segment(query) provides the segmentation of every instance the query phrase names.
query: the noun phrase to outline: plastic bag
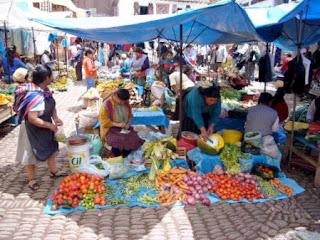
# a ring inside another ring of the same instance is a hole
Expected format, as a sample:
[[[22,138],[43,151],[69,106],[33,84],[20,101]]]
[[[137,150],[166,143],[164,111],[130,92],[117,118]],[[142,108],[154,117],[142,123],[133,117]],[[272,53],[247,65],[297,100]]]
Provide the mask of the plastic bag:
[[[239,159],[241,172],[246,173],[250,173],[253,167],[253,161],[250,157],[250,159],[243,159],[241,158]]]
[[[162,81],[160,85],[158,82],[154,82],[151,87],[151,92],[153,96],[157,99],[161,99],[163,97],[165,90],[166,86],[162,84]]]
[[[127,166],[123,164],[119,163],[114,163],[116,164],[109,164],[109,179],[117,179],[123,177],[129,170]]]
[[[262,137],[261,133],[257,132],[248,132],[246,133],[245,133],[244,137],[244,141],[245,143],[249,143],[253,146],[259,148],[261,147],[261,141]]]
[[[79,113],[79,127],[82,128],[90,128],[94,127],[96,123],[98,120],[98,111],[95,110],[97,109],[93,109],[89,108],[91,109],[84,110]]]
[[[95,134],[80,134],[79,136],[86,138],[90,143],[92,147],[90,149],[90,154],[93,155],[97,155],[101,156],[102,151],[103,147],[102,141],[101,140],[99,136]]]
[[[175,104],[176,100],[176,99],[173,93],[167,88],[166,87],[164,94],[165,92],[165,103],[170,106],[174,104]]]
[[[86,161],[78,167],[75,171],[77,172],[88,173],[95,176],[103,176],[105,177],[109,175],[110,169],[110,165],[106,162],[102,160],[100,156],[93,155],[91,156],[90,156],[88,161]]]
[[[65,143],[67,140],[67,138],[64,131],[63,127],[59,127],[56,133],[55,134],[55,139],[58,143],[59,142]]]
[[[271,136],[266,136],[262,138],[262,142],[261,153],[262,153],[275,159],[277,159],[279,155],[279,150],[277,144],[275,142],[274,138]]]

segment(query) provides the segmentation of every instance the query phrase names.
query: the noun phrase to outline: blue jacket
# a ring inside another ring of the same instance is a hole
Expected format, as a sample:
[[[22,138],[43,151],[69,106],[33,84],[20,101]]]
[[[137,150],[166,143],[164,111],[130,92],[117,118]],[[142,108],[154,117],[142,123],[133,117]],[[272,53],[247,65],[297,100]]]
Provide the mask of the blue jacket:
[[[13,65],[9,66],[9,73],[11,77],[15,71],[19,68],[25,68],[27,69],[26,65],[19,59],[18,58],[14,58],[13,63]],[[6,59],[4,62],[3,60],[3,70],[6,75],[8,75],[8,64]]]
[[[207,112],[208,114],[209,112],[209,126],[216,123],[220,115],[221,111],[221,101],[219,100],[218,99],[217,103],[211,106],[206,106],[204,97],[201,95],[198,88],[195,88],[189,92],[186,97],[185,102],[185,108],[186,116],[193,120],[199,129],[203,127],[205,127],[203,118],[202,114]]]

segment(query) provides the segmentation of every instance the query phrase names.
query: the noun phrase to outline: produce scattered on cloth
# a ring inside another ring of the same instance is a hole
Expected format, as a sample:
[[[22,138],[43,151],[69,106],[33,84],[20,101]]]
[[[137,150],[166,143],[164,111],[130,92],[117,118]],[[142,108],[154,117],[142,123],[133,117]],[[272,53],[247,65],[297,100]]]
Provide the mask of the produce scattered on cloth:
[[[238,90],[231,88],[221,88],[220,92],[222,100],[227,99],[231,100],[235,100],[239,101],[240,100],[242,95]]]
[[[234,201],[238,201],[244,199],[246,199],[251,202],[255,199],[264,199],[268,196],[261,194],[258,188],[255,176],[248,174],[231,175],[225,174],[220,175],[214,174],[208,174],[208,179],[212,179],[216,182],[210,190],[211,193],[216,194],[220,199],[225,200],[230,199]]]
[[[148,142],[145,142],[143,146],[145,159],[147,159],[151,160],[151,169],[149,175],[150,180],[154,180],[156,176],[156,173],[162,168],[164,172],[168,172],[171,168],[171,160],[176,159],[177,155],[175,154],[176,142],[174,138],[166,138],[164,139],[159,139]]]
[[[226,144],[220,155],[220,157],[223,163],[225,169],[227,173],[232,174],[238,174],[241,172],[240,163],[240,158],[242,159],[246,159],[249,157],[248,156],[242,153],[240,148],[234,144]]]
[[[87,209],[95,208],[96,205],[106,205],[105,195],[106,187],[104,181],[104,177],[99,177],[95,176],[85,173],[77,173],[70,176],[65,177],[60,184],[58,188],[54,193],[52,197],[53,204],[52,209],[53,211],[58,209],[59,207],[68,208],[75,208],[79,206],[79,205],[84,207]]]
[[[289,196],[292,196],[293,194],[293,189],[287,185],[285,185],[281,184],[281,183],[279,179],[273,179],[269,181],[271,182],[270,183],[277,188],[280,192],[285,194]]]
[[[187,197],[185,203],[188,205],[195,205],[197,201],[201,201],[201,203],[207,206],[211,205],[210,204],[210,201],[206,194],[208,194],[214,183],[214,181],[208,178],[207,175],[201,175],[195,172],[190,171],[189,170],[187,174],[184,178],[184,183],[188,186]]]
[[[183,168],[177,167],[179,168],[173,168],[171,169],[167,172],[158,172],[155,181],[155,183],[160,192],[158,198],[159,198],[159,202],[161,202],[164,207],[174,204],[179,201],[184,201],[186,198],[186,193],[189,189],[188,185],[184,182],[185,176],[187,175],[187,171]]]

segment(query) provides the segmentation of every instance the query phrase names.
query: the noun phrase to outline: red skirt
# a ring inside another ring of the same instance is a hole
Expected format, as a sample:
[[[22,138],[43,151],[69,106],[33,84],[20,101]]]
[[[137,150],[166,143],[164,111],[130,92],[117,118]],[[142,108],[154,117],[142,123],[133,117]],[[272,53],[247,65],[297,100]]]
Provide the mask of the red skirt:
[[[142,146],[144,142],[144,140],[139,137],[137,133],[132,129],[134,128],[129,128],[130,132],[126,134],[122,133],[121,132],[121,128],[112,127],[109,131],[106,139],[106,143],[110,146],[117,149],[131,151],[136,150]]]

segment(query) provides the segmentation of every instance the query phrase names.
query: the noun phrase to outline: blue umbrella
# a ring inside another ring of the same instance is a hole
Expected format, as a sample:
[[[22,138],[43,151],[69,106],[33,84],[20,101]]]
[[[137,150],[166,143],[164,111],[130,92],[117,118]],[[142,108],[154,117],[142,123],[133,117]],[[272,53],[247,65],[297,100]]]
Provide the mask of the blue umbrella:
[[[266,8],[249,8],[246,10],[250,18],[255,25],[257,31],[261,37],[263,39],[267,42],[273,42],[281,48],[288,50],[293,50],[313,44],[320,40],[320,4],[319,0],[305,0],[298,4],[294,3],[289,4],[285,4],[278,6]]]

